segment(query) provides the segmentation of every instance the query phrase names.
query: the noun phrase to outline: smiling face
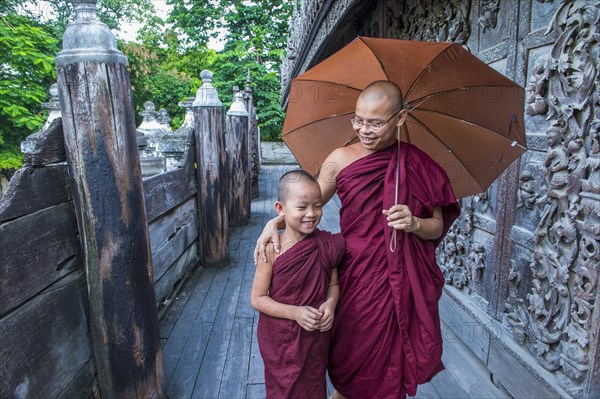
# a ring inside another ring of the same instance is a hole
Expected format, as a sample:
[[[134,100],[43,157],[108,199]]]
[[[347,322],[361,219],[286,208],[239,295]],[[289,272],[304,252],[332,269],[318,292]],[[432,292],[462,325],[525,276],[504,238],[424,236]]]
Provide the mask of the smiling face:
[[[275,203],[275,207],[278,213],[284,216],[286,227],[286,233],[291,233],[292,238],[299,240],[305,236],[313,232],[320,221],[322,214],[322,209],[321,192],[318,184],[302,178],[295,181],[288,182],[285,197]]]
[[[402,124],[406,116],[406,111],[400,111],[402,105],[401,98],[402,95],[397,86],[389,82],[382,82],[372,83],[362,92],[357,101],[355,112],[355,119],[361,121],[363,126],[354,126],[354,129],[364,149],[370,152],[378,151],[387,147],[392,144],[396,140],[397,126]],[[371,131],[364,125],[368,123],[381,124],[381,129],[377,132]]]

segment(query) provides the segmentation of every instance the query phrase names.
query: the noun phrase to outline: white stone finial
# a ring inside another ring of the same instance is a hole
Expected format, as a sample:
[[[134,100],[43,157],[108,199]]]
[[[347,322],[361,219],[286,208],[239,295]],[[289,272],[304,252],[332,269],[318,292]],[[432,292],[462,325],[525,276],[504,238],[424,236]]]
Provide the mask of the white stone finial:
[[[243,95],[239,90],[235,93],[234,97],[233,102],[228,112],[227,111],[227,115],[232,115],[245,116],[249,115],[246,109],[245,103],[243,100]]]
[[[185,109],[185,115],[183,123],[180,128],[180,129],[186,127],[193,127],[194,123],[194,119],[193,112],[192,108],[195,97],[189,97],[185,100],[178,103],[179,106]]]
[[[162,128],[161,124],[156,120],[159,114],[155,109],[155,104],[151,101],[145,101],[144,106],[145,110],[138,113],[144,118],[138,129],[144,131],[158,130]]]
[[[70,22],[63,35],[63,50],[57,54],[55,60],[58,65],[66,65],[85,62],[96,63],[121,63],[127,65],[127,59],[124,54],[117,49],[115,37],[106,24],[102,23],[97,17],[96,10],[96,0],[69,0],[73,5],[76,16],[74,21]]]
[[[165,108],[161,108],[158,113],[157,120],[159,124],[163,127],[163,129],[168,131],[172,131],[170,124],[170,123],[172,119],[168,114],[168,112]]]
[[[61,116],[60,102],[58,95],[59,94],[58,89],[57,83],[53,83],[50,87],[49,90],[51,96],[50,101],[41,103],[42,108],[47,109],[49,112],[48,117],[45,123],[44,127],[49,126],[53,121]]]
[[[203,83],[201,87],[197,90],[196,94],[196,98],[193,103],[193,106],[196,107],[223,106],[219,99],[217,90],[213,87],[212,83],[213,73],[208,70],[203,70],[200,75]]]

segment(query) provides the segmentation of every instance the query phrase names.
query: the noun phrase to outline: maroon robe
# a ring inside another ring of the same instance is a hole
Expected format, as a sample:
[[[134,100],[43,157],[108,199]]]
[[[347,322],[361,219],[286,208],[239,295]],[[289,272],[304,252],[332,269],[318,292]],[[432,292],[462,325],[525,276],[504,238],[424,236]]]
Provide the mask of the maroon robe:
[[[333,384],[338,391],[349,399],[397,398],[416,394],[417,385],[426,382],[444,368],[441,361],[442,345],[438,305],[445,279],[435,261],[435,249],[459,214],[460,209],[445,172],[426,154],[414,146],[402,142],[399,169],[400,177],[398,203],[408,205],[414,215],[421,218],[432,217],[434,207],[442,206],[444,220],[442,236],[438,240],[424,241],[413,234],[397,231],[397,246],[395,252],[390,252],[391,231],[381,209],[389,209],[394,203],[394,198],[397,158],[397,142],[389,147],[353,162],[339,173],[337,193],[341,201],[340,220],[341,231],[346,241],[346,254],[338,269],[340,284],[340,300],[337,307],[330,345],[329,372]]]
[[[317,399],[326,398],[326,383],[325,379],[330,332],[306,331],[295,321],[276,318],[260,313],[257,332],[260,351],[264,362],[267,397],[272,399],[295,398]],[[269,291],[271,298],[280,303],[299,306],[310,306],[317,309],[325,302],[332,269],[337,266],[344,254],[344,238],[339,234],[333,234],[317,229],[277,258],[273,263],[271,283]]]

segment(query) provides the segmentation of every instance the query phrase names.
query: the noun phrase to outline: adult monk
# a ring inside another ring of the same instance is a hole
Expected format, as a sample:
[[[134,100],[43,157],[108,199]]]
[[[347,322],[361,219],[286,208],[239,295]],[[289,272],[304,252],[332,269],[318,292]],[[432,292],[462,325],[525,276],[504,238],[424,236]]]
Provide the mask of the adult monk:
[[[346,252],[338,268],[340,293],[330,344],[328,371],[336,391],[332,398],[397,398],[415,394],[417,386],[428,381],[444,367],[441,361],[442,341],[437,304],[444,284],[444,278],[435,260],[435,249],[459,214],[460,210],[446,174],[430,157],[413,145],[397,142],[397,133],[408,116],[407,110],[403,109],[401,90],[391,82],[379,81],[371,84],[359,96],[351,122],[358,137],[358,142],[335,150],[325,159],[318,178],[324,204],[337,192],[341,202],[340,217],[341,232],[346,241]],[[279,246],[276,231],[281,227],[281,219],[275,218],[268,223],[259,239],[255,256],[263,253],[266,242],[273,241],[276,251]]]

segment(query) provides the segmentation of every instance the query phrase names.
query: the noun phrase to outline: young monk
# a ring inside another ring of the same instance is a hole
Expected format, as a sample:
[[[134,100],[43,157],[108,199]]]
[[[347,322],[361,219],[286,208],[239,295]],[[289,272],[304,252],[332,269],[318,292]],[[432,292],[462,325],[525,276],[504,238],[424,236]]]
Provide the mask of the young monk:
[[[344,253],[344,240],[340,234],[333,234],[316,229],[322,214],[321,192],[318,182],[309,174],[300,170],[286,173],[280,178],[278,200],[275,204],[275,211],[285,219],[286,227],[280,238],[283,251],[277,255],[273,250],[268,251],[267,260],[258,262],[251,294],[251,305],[260,312],[257,332],[260,351],[264,362],[267,398],[275,399],[288,398],[326,398],[326,373],[329,339],[339,292],[336,267]]]

